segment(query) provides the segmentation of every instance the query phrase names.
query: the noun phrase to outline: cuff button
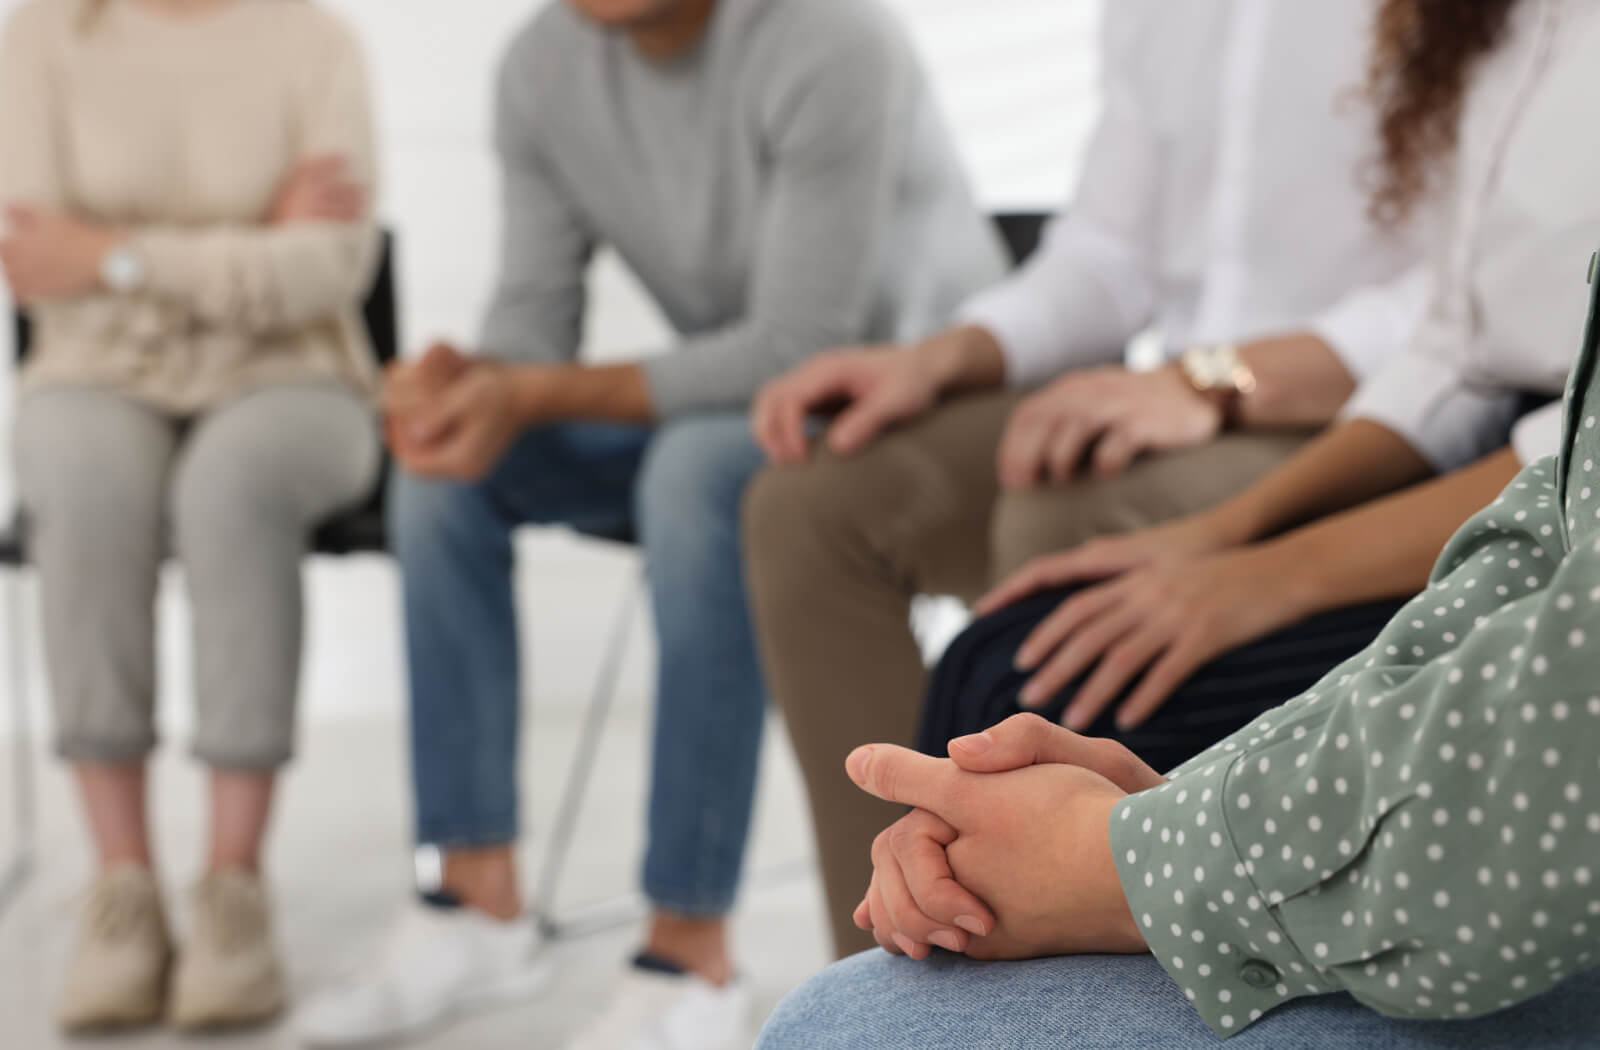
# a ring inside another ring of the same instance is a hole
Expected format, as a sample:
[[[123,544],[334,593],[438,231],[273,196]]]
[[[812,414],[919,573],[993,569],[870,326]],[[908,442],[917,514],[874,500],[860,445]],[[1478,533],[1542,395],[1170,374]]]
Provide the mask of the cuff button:
[[[1279,982],[1280,976],[1278,971],[1272,964],[1259,960],[1249,960],[1242,964],[1240,970],[1240,978],[1248,985],[1254,988],[1267,988],[1275,985]]]

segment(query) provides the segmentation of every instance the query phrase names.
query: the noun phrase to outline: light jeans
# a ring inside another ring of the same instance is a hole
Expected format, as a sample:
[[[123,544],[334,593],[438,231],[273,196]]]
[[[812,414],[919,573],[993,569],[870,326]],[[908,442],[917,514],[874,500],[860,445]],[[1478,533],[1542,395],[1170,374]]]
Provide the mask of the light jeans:
[[[1212,1033],[1152,956],[1085,956],[1016,963],[979,963],[940,952],[923,964],[874,950],[833,966],[788,997],[769,1019],[756,1050],[1170,1050],[1221,1047],[1237,1050],[1581,1050],[1600,1046],[1600,970],[1573,977],[1546,995],[1498,1014],[1469,1021],[1403,1021],[1387,1019],[1342,995],[1294,1001],[1224,1042]]]
[[[646,557],[659,645],[656,723],[644,889],[658,908],[685,916],[720,916],[731,909],[740,879],[755,786],[766,701],[745,601],[738,513],[746,484],[764,462],[742,414],[689,419],[660,427],[572,424],[538,428],[524,435],[485,482],[471,486],[400,477],[392,490],[390,516],[404,580],[418,842],[447,849],[503,845],[520,832],[517,773],[521,675],[512,581],[514,529],[523,523],[562,524],[605,538],[637,537]]]

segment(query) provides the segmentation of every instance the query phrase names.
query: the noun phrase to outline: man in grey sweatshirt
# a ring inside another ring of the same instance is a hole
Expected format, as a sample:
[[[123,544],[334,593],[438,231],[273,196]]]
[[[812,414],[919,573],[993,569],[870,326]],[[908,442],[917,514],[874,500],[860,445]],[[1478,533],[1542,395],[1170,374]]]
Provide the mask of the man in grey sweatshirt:
[[[669,1027],[683,1049],[738,1047],[750,1006],[723,933],[739,882],[767,702],[746,607],[739,526],[741,494],[765,459],[748,431],[747,404],[764,383],[830,346],[914,340],[946,324],[958,303],[1002,274],[1004,252],[976,204],[906,36],[875,0],[572,0],[547,6],[512,44],[500,76],[496,127],[505,197],[501,275],[476,356],[441,345],[389,377],[389,436],[400,465],[390,512],[405,585],[418,841],[444,851],[442,890],[408,917],[401,945],[370,980],[307,1008],[301,1026],[320,1044],[393,1037],[496,993],[524,988],[535,953],[515,876],[519,659],[512,586],[512,531],[523,523],[564,524],[597,536],[637,539],[647,559],[660,652],[653,778],[644,888],[655,909],[647,941],[603,1022],[574,1045],[601,1050],[634,1046],[637,1032]],[[648,289],[681,338],[669,351],[624,365],[578,364],[587,262],[600,244],[615,249]]]

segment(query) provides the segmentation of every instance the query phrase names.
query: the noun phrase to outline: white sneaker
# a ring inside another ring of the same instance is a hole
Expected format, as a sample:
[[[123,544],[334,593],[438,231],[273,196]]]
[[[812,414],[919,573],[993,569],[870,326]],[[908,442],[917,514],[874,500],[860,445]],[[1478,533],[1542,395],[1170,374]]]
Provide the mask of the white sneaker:
[[[663,974],[631,966],[622,978],[603,1016],[568,1044],[568,1050],[749,1050],[754,1040],[751,1029],[752,999],[749,984],[740,977],[720,988],[696,976]]]
[[[539,956],[540,938],[531,920],[498,921],[468,909],[439,909],[417,903],[407,911],[392,934],[379,962],[371,973],[313,998],[296,1014],[295,1029],[309,1047],[343,1047],[387,1042],[416,1034],[459,1014],[525,999],[548,981],[549,968]]]

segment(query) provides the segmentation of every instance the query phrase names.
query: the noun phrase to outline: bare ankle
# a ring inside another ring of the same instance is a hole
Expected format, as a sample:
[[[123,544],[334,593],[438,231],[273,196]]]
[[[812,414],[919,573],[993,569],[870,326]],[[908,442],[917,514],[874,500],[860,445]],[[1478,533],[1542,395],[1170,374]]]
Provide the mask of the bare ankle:
[[[132,869],[148,872],[154,872],[153,858],[148,851],[131,850],[103,852],[98,859],[98,870],[100,874],[108,874],[115,871]]]
[[[510,846],[448,852],[444,857],[442,887],[465,906],[501,921],[515,920],[523,913],[514,857]]]
[[[646,946],[646,952],[672,963],[718,987],[728,984],[734,976],[727,938],[727,924],[724,918],[691,918],[660,913],[653,917]]]

